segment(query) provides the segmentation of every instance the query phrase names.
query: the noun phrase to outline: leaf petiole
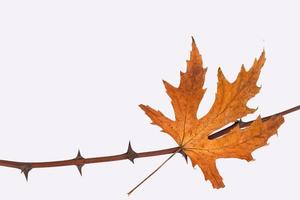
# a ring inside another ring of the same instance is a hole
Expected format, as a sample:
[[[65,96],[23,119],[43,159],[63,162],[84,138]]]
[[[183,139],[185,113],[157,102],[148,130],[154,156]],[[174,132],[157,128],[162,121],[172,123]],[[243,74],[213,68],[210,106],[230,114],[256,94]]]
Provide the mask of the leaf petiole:
[[[151,173],[138,184],[126,194],[128,194],[128,197],[130,195],[140,186],[153,175],[162,167],[171,159],[174,155],[182,150],[181,148],[178,148],[178,150],[170,155],[164,162],[160,165]]]

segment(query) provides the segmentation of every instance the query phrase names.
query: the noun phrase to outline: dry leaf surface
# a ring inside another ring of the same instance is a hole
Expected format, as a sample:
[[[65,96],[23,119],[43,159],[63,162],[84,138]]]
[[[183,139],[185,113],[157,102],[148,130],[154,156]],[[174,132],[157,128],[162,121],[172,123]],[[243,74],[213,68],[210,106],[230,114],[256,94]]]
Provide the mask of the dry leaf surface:
[[[205,74],[207,69],[203,67],[202,57],[193,38],[192,45],[192,50],[190,54],[190,58],[187,62],[187,69],[185,73],[180,72],[180,83],[178,87],[173,86],[167,82],[163,81],[168,95],[171,99],[172,106],[175,114],[175,121],[169,118],[159,111],[145,105],[139,105],[151,119],[153,124],[158,125],[165,132],[173,138],[191,160],[193,165],[198,165],[203,172],[206,180],[209,180],[214,188],[223,188],[224,184],[216,166],[216,159],[221,158],[237,158],[249,161],[253,160],[251,153],[258,148],[267,144],[268,138],[277,133],[277,130],[284,121],[283,116],[279,115],[263,121],[260,116],[247,127],[241,128],[237,125],[227,134],[213,140],[207,138],[217,130],[250,114],[254,113],[257,110],[247,107],[247,102],[258,93],[260,89],[256,84],[265,61],[265,52],[263,51],[259,59],[255,59],[251,68],[247,71],[243,65],[235,81],[231,83],[225,78],[221,69],[218,69],[218,82],[215,100],[211,108],[207,114],[199,119],[197,115],[198,108],[206,89],[203,89]]]

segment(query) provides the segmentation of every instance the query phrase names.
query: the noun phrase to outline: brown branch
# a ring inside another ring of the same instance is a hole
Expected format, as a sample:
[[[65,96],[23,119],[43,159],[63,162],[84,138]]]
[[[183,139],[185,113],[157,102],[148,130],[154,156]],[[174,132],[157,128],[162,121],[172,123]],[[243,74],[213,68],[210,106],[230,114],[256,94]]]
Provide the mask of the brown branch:
[[[82,157],[79,150],[77,156],[73,159],[56,161],[44,162],[21,162],[5,160],[0,160],[0,166],[2,166],[20,169],[23,174],[24,174],[26,179],[28,179],[28,172],[34,168],[42,168],[55,167],[68,166],[72,165],[76,166],[81,174],[82,174],[81,168],[86,164],[87,164],[116,161],[127,159],[134,163],[134,159],[139,158],[147,157],[156,156],[174,153],[178,152],[182,154],[186,159],[186,156],[184,152],[180,150],[180,147],[176,147],[165,149],[153,151],[143,152],[138,153],[133,150],[130,143],[129,144],[126,153],[111,156],[97,157],[86,158]],[[244,122],[242,121],[238,121],[232,125],[213,134],[208,137],[210,139],[214,139],[219,137],[227,133],[234,127],[238,125],[242,128],[250,125],[253,121]],[[267,120],[273,116],[280,115],[284,115],[300,110],[300,105],[290,109],[262,118],[262,120]]]
[[[34,168],[42,168],[55,167],[68,166],[72,165],[77,166],[78,169],[80,174],[82,174],[81,168],[82,170],[83,165],[88,164],[106,162],[116,161],[121,160],[125,160],[127,159],[134,163],[134,159],[139,158],[169,154],[176,152],[181,147],[176,147],[165,149],[153,151],[144,152],[136,153],[132,148],[130,142],[129,143],[128,148],[126,153],[116,155],[100,157],[96,157],[86,158],[82,157],[80,152],[79,150],[77,156],[73,159],[57,161],[43,162],[21,162],[4,160],[0,160],[0,166],[2,166],[20,169],[22,173],[24,173],[26,180],[28,180],[28,172]]]
[[[253,121],[244,122],[240,120],[239,120],[230,126],[226,128],[212,134],[207,138],[211,139],[215,139],[227,133],[233,128],[238,125],[239,125],[240,128],[242,128],[250,125]],[[262,118],[263,121],[265,121],[269,119],[274,116],[283,115],[285,115],[294,112],[298,110],[300,110],[300,105],[294,107],[278,113]]]

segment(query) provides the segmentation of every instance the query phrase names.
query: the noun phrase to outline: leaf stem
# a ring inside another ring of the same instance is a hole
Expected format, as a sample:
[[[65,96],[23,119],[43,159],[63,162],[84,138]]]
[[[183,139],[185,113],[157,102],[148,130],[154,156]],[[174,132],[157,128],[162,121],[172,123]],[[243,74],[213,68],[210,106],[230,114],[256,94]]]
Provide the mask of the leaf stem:
[[[151,173],[138,184],[126,194],[128,194],[128,197],[130,195],[140,186],[153,175],[162,167],[177,153],[182,149],[180,148],[170,156],[160,165]]]

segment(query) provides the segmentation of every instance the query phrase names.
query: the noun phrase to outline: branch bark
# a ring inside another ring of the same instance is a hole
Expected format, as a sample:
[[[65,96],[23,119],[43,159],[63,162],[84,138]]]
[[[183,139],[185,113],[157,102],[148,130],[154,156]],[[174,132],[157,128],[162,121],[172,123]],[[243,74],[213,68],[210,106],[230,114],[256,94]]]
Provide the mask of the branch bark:
[[[56,161],[44,162],[23,162],[4,160],[0,160],[0,166],[20,169],[25,176],[26,180],[28,180],[28,175],[30,170],[34,168],[40,168],[57,167],[68,166],[72,165],[76,166],[81,174],[82,174],[81,168],[86,164],[89,164],[114,161],[123,160],[127,159],[134,163],[134,159],[139,158],[164,155],[167,154],[177,153],[175,152],[181,153],[185,158],[186,156],[183,151],[180,150],[180,147],[176,147],[159,150],[153,151],[141,152],[137,153],[132,149],[130,141],[126,153],[116,155],[100,157],[96,157],[86,158],[82,157],[79,150],[76,157],[72,159]],[[230,126],[210,135],[208,138],[210,139],[214,139],[226,134],[233,128],[238,125],[242,128],[250,125],[253,121],[244,122],[240,120]],[[262,118],[262,120],[266,120],[274,116],[280,115],[284,115],[300,110],[300,105],[289,109],[266,117]]]
[[[223,135],[227,133],[233,128],[238,125],[239,125],[240,128],[246,127],[250,125],[253,121],[244,122],[241,120],[239,120],[230,126],[212,134],[207,138],[211,139],[215,139],[222,136]],[[294,112],[298,110],[300,110],[300,105],[294,107],[283,111],[266,117],[263,117],[262,120],[265,121],[269,119],[274,116],[282,115],[286,115],[290,113]]]

